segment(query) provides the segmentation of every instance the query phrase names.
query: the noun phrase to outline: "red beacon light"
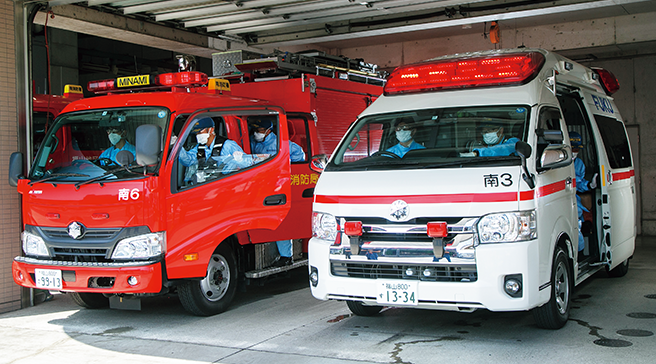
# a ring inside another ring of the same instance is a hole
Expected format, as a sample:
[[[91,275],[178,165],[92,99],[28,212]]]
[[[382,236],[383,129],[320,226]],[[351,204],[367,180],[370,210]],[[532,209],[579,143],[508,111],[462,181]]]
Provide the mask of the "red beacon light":
[[[617,79],[612,72],[601,68],[592,68],[595,73],[599,76],[600,82],[603,88],[607,95],[611,95],[618,91],[620,87],[619,83]]]
[[[390,95],[441,90],[446,89],[480,87],[504,85],[520,85],[530,82],[538,73],[545,61],[544,55],[538,52],[526,52],[491,56],[471,57],[459,59],[448,59],[432,61],[399,67],[392,72],[388,79],[384,88],[384,95]]]
[[[360,221],[349,221],[344,224],[345,234],[348,236],[360,236],[363,234],[362,229],[362,222]]]
[[[152,76],[150,75],[139,75],[123,77],[112,79],[96,81],[90,81],[87,85],[87,89],[91,92],[99,93],[126,90],[127,91],[137,89],[165,88],[182,87],[182,88],[199,86],[207,84],[208,80],[208,76],[204,73],[192,71],[187,72],[169,73]]]
[[[448,236],[448,227],[446,222],[428,222],[427,225],[427,234],[429,237],[436,238],[443,238]]]

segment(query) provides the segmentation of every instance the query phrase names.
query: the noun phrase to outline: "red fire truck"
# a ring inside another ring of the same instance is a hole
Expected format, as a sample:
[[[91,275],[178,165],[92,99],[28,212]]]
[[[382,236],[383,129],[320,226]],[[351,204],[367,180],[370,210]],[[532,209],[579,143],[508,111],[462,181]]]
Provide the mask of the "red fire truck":
[[[39,94],[34,95],[32,99],[32,119],[33,119],[31,131],[34,153],[38,152],[38,148],[42,141],[46,130],[67,105],[72,102],[83,98],[83,91],[81,86],[75,85],[65,85],[63,96]]]
[[[311,167],[322,160],[320,154],[331,151],[351,121],[383,91],[381,85],[350,81],[347,70],[330,66],[328,74],[293,72],[286,79],[257,78],[286,62],[280,57],[248,66],[248,72],[230,76],[231,80],[210,78],[203,73],[190,71],[156,75],[144,75],[89,82],[88,91],[107,94],[70,103],[49,128],[31,169],[25,177],[21,153],[11,155],[9,179],[22,195],[24,229],[22,235],[24,255],[13,259],[13,278],[20,286],[69,292],[76,303],[86,308],[106,307],[140,309],[140,297],[177,292],[185,309],[196,315],[211,315],[224,311],[233,299],[238,283],[306,265],[308,260],[298,254],[311,236],[311,205],[318,174]],[[264,120],[271,122],[276,152],[254,154],[251,144],[252,123]],[[197,126],[210,120],[215,136],[205,163],[201,158],[190,165],[185,158],[200,149]],[[276,252],[276,241],[291,239],[295,242],[295,263],[271,268]],[[306,157],[301,161],[290,162],[290,141],[301,147]],[[383,81],[367,74],[363,79]]]

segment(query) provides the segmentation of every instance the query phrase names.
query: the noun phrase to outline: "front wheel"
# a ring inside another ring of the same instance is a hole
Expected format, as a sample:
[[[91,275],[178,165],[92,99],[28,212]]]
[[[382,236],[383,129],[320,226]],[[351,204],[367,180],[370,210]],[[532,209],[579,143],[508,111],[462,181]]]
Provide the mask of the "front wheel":
[[[347,305],[351,312],[358,316],[372,316],[378,314],[382,310],[383,306],[365,306],[362,302],[358,301],[346,301]]]
[[[179,298],[184,308],[191,313],[198,316],[211,316],[225,311],[229,306],[235,295],[237,283],[237,278],[236,261],[233,252],[226,243],[220,245],[212,255],[209,262],[206,275],[201,281],[188,281],[178,286],[178,292]]]
[[[82,307],[90,309],[94,309],[103,308],[109,306],[109,299],[100,293],[96,293],[72,292],[70,294],[73,301],[78,305]]]
[[[568,261],[564,251],[559,246],[555,252],[552,266],[551,281],[551,296],[548,302],[542,306],[533,309],[533,315],[536,322],[539,327],[547,329],[560,329],[565,325],[569,317],[571,290],[572,285],[570,271]]]
[[[611,270],[607,269],[607,273],[609,277],[616,278],[622,277],[626,275],[628,273],[629,267],[629,259],[628,257],[625,261]]]

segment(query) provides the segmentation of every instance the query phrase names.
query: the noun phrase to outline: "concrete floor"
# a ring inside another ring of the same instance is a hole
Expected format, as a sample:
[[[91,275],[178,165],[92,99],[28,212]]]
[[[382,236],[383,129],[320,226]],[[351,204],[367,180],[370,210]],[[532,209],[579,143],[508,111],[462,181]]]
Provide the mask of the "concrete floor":
[[[142,311],[91,310],[79,309],[67,295],[55,295],[54,300],[26,309],[0,315],[0,363],[241,363],[291,364],[300,363],[339,364],[346,363],[546,363],[655,363],[656,352],[656,238],[641,238],[627,276],[617,279],[607,279],[603,271],[577,288],[570,320],[563,329],[556,331],[538,329],[530,313],[494,313],[480,310],[471,314],[407,309],[387,309],[378,316],[365,318],[352,316],[343,302],[320,302],[312,297],[307,286],[305,270],[298,270],[286,279],[270,282],[261,287],[248,287],[248,292],[240,293],[229,311],[217,316],[202,318],[187,314],[175,296],[152,298],[142,301]]]

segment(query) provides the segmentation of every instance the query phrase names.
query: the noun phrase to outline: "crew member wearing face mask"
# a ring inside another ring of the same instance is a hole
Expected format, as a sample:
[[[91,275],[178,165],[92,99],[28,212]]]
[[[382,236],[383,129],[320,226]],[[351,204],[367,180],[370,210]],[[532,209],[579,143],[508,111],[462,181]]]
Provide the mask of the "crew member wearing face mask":
[[[117,163],[116,156],[121,150],[126,150],[132,153],[136,159],[136,151],[135,147],[125,140],[125,135],[126,133],[124,129],[116,128],[110,128],[106,130],[108,138],[112,146],[103,151],[99,157],[99,159],[105,158],[110,159],[115,163]]]
[[[252,122],[253,133],[250,138],[252,153],[271,156],[277,154],[277,136],[272,132],[273,128],[273,124],[271,120],[264,118],[258,118]],[[293,264],[293,246],[291,240],[276,241],[279,255],[273,263],[272,266],[283,266]],[[296,143],[289,141],[289,150],[291,162],[305,161],[305,154],[302,148]]]
[[[179,160],[182,165],[189,168],[185,176],[185,181],[191,181],[199,166],[204,167],[210,165],[224,165],[222,171],[226,173],[252,165],[252,159],[247,158],[242,149],[235,141],[215,135],[215,130],[214,121],[208,117],[198,119],[192,128],[190,136],[195,134],[196,143],[190,150],[181,149],[179,157]]]
[[[582,138],[580,134],[571,130],[569,133],[572,150],[575,173],[577,196],[576,194],[579,225],[579,237],[578,250],[580,251],[584,249],[584,240],[581,232],[581,228],[583,220],[583,212],[590,212],[582,204],[581,197],[577,194],[595,189],[597,186],[597,179],[598,175],[596,172],[589,183],[585,178],[586,169],[584,163],[577,156],[582,146]]]
[[[520,140],[514,137],[506,137],[504,134],[504,129],[501,125],[493,123],[487,123],[483,124],[481,132],[484,145],[483,147],[474,148],[473,151],[474,156],[509,156],[515,154],[515,144]]]
[[[387,149],[388,152],[392,152],[400,157],[404,157],[407,152],[411,150],[418,149],[424,149],[425,147],[420,144],[416,143],[413,139],[416,129],[412,124],[413,120],[409,118],[403,118],[398,120],[397,120],[395,128],[396,138],[399,142],[399,143]]]
[[[252,152],[255,154],[265,154],[270,156],[277,154],[278,149],[277,144],[277,138],[273,131],[273,124],[271,120],[265,118],[261,118],[256,120],[251,124],[253,128],[253,133],[250,139]],[[302,148],[297,144],[289,140],[290,162],[297,162],[305,160],[305,154]]]

